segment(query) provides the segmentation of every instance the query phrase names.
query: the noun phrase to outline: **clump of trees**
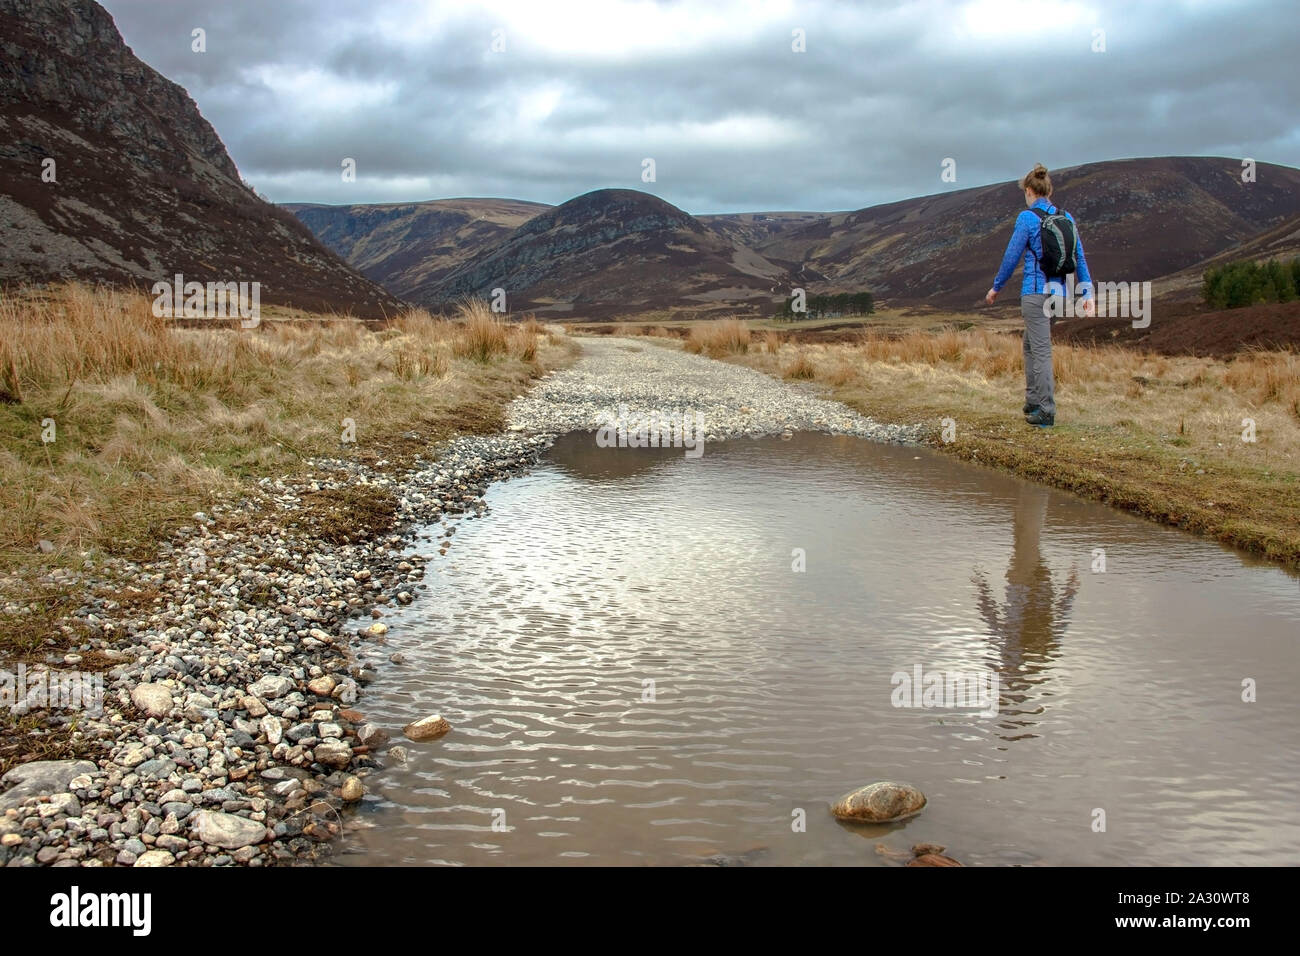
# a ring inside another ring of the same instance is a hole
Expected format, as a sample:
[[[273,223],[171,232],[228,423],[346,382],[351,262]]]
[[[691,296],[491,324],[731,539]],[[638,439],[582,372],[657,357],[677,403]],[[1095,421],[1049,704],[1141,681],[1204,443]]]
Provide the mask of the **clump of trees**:
[[[1300,288],[1300,256],[1287,262],[1272,260],[1262,263],[1251,261],[1234,262],[1206,270],[1203,277],[1203,296],[1206,303],[1215,308],[1235,308],[1263,303],[1288,302],[1296,299]]]
[[[794,295],[785,300],[781,316],[788,319],[807,318],[821,318],[872,314],[874,310],[872,293],[863,291],[842,293],[809,295],[805,297],[806,312],[796,312],[794,308],[796,301]]]

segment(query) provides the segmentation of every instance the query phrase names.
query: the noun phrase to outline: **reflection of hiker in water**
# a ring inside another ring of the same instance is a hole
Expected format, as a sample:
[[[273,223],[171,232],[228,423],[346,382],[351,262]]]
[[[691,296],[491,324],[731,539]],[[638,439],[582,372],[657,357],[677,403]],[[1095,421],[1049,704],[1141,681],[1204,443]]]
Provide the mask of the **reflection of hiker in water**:
[[[1028,487],[1021,492],[1015,505],[1012,559],[1006,573],[1006,597],[1004,607],[999,605],[983,575],[977,571],[974,580],[979,592],[977,601],[981,615],[997,645],[999,654],[998,672],[1003,699],[1019,704],[1027,698],[1029,688],[1038,683],[1037,676],[1056,655],[1058,641],[1065,632],[1073,602],[1079,586],[1077,571],[1072,568],[1065,584],[1059,590],[1040,551],[1040,537],[1046,513],[1048,490],[1040,487]]]

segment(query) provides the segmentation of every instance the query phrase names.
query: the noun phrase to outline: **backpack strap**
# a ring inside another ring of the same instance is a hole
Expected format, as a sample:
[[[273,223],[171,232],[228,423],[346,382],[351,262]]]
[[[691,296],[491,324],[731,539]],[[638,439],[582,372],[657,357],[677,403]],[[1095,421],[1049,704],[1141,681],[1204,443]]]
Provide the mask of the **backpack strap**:
[[[1030,206],[1029,210],[1035,214],[1040,220],[1040,227],[1049,215],[1046,211],[1036,206]],[[1034,254],[1031,244],[1027,242],[1026,247],[1029,252],[1039,264],[1039,271],[1043,273],[1046,279],[1045,271],[1041,267],[1041,260],[1039,256]]]

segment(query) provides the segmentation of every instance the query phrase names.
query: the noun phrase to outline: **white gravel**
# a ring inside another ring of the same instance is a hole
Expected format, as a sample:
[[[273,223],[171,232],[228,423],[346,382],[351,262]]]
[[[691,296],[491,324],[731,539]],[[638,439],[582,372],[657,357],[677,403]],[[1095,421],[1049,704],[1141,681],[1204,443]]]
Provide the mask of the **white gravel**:
[[[758,437],[797,431],[814,431],[855,435],[887,442],[915,441],[919,437],[916,427],[876,423],[843,404],[819,397],[812,386],[785,382],[753,370],[695,355],[664,345],[614,337],[582,338],[584,354],[572,367],[551,374],[511,405],[508,416],[512,430],[552,436],[568,432],[594,430],[616,417],[624,404],[628,420],[677,417],[687,413],[702,420],[708,442],[743,436]]]

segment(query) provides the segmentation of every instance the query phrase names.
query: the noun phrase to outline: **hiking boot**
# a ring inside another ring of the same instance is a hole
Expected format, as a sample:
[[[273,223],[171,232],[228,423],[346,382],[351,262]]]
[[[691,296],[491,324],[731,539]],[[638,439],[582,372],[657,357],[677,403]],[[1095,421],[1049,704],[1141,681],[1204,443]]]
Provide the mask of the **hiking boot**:
[[[1037,408],[1031,413],[1026,415],[1025,420],[1028,424],[1038,427],[1054,427],[1054,415],[1049,414],[1044,412],[1041,408]]]
[[[1038,406],[1033,405],[1026,401],[1022,408],[1022,414],[1028,415],[1032,413],[1037,410]]]

